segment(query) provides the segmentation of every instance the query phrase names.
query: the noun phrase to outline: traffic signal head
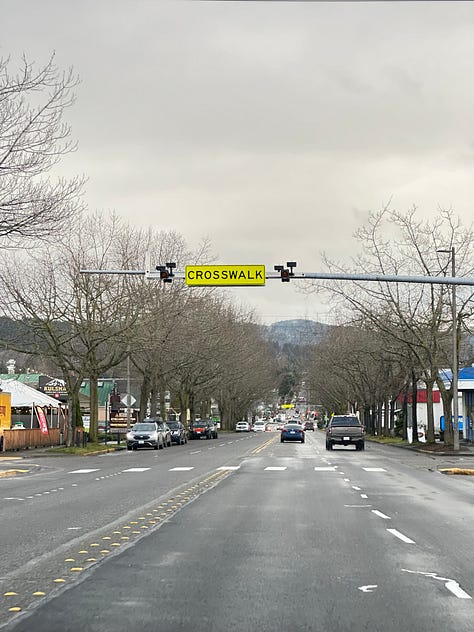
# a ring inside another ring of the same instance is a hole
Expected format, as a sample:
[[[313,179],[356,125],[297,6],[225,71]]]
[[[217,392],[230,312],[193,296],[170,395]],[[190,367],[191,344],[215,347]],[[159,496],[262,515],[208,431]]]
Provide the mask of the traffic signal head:
[[[165,282],[167,283],[171,283],[172,282],[171,273],[165,266],[156,266],[156,271],[157,269],[160,273],[160,279]]]

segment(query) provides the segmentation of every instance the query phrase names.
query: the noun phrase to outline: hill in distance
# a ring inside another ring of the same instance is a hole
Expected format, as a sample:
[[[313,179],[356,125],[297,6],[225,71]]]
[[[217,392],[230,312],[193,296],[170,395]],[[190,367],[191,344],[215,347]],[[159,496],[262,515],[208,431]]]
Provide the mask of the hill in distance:
[[[326,337],[331,327],[330,325],[323,324],[312,320],[302,319],[294,319],[275,322],[270,325],[265,326],[265,334],[268,339],[279,345],[289,344],[299,346],[317,345]]]

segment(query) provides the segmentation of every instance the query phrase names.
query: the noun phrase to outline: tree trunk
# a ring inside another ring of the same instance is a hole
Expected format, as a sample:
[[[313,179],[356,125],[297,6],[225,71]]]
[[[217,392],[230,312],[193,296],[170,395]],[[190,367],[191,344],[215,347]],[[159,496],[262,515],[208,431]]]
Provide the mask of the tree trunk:
[[[395,414],[396,400],[392,398],[388,404],[389,406],[389,432],[390,436],[395,436]]]
[[[427,421],[426,442],[429,444],[435,444],[434,427],[434,421],[433,398],[433,388],[434,380],[429,380],[431,381],[425,382],[426,386],[427,394]]]
[[[77,384],[69,393],[68,408],[66,439],[66,446],[69,447],[73,446],[75,441],[76,427],[81,426],[82,423],[79,398],[80,380]]]
[[[412,372],[412,433],[412,441],[418,441],[418,429],[417,406],[417,399],[418,401],[417,392],[417,383],[418,381],[414,372]]]
[[[92,376],[91,374],[90,378],[90,417],[89,438],[91,442],[98,442],[98,380],[97,376]]]
[[[141,383],[140,396],[139,420],[143,420],[146,417],[148,400],[150,395],[150,379],[148,374],[144,375]]]
[[[165,395],[166,397],[166,384],[164,379],[162,375],[160,375],[159,380],[160,405],[160,415],[163,421],[166,421],[167,417]]]
[[[390,435],[390,423],[389,419],[390,411],[389,401],[385,400],[381,406],[381,412],[383,412],[383,433],[385,437],[391,436]]]
[[[180,390],[179,394],[180,410],[180,420],[183,425],[187,425],[187,419],[188,399],[187,395],[184,391]]]

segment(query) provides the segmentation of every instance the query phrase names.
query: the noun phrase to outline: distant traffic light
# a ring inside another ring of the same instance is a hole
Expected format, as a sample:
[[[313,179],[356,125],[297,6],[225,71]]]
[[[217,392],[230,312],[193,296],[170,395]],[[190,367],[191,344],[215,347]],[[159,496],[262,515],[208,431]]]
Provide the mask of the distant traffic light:
[[[281,282],[289,282],[290,278],[294,276],[293,268],[297,266],[296,262],[287,262],[287,269],[282,265],[274,265],[274,270],[280,272]]]
[[[156,269],[160,274],[160,279],[166,283],[171,283],[174,277],[173,270],[176,266],[176,263],[169,262],[165,266],[161,266],[157,265]]]

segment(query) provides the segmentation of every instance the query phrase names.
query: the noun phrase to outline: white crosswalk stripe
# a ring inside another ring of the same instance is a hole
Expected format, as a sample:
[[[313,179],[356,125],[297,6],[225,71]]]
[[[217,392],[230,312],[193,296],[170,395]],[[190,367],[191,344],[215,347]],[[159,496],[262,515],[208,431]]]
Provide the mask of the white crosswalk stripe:
[[[138,473],[146,471],[151,469],[150,467],[147,467],[143,468],[131,468],[123,470],[124,473],[128,472],[129,473]]]
[[[68,472],[70,474],[83,474],[90,473],[94,472],[99,471],[99,468],[94,468],[96,469],[80,469]]]

